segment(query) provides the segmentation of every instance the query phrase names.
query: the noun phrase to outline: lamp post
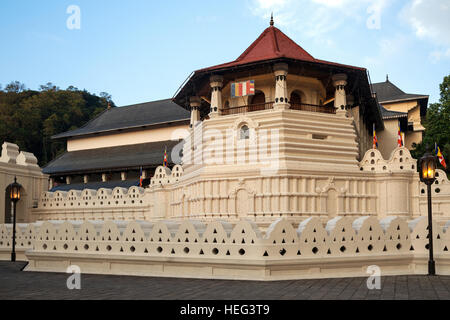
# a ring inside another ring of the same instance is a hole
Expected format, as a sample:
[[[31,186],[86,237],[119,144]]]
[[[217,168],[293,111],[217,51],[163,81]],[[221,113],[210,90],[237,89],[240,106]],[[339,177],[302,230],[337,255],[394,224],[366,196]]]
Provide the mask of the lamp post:
[[[10,199],[13,203],[13,227],[12,244],[11,261],[14,262],[16,261],[15,243],[16,229],[16,205],[20,198],[21,185],[17,183],[17,180],[15,176],[13,183],[9,185],[10,191]]]
[[[436,157],[427,152],[426,152],[424,156],[420,159],[419,164],[420,172],[420,180],[427,185],[428,207],[428,212],[429,250],[428,275],[435,275],[435,263],[433,259],[433,244],[432,221],[432,210],[431,189],[431,185],[435,182],[436,164]]]

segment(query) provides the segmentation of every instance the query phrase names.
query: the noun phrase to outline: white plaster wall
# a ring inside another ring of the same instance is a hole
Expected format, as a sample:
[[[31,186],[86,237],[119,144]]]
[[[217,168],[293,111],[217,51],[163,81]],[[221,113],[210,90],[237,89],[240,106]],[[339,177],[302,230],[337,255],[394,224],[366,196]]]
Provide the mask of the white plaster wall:
[[[187,125],[175,125],[161,128],[140,130],[141,131],[115,133],[102,136],[97,136],[81,138],[72,138],[67,141],[67,151],[75,151],[100,148],[147,143],[161,141],[184,139],[187,135],[189,126]]]

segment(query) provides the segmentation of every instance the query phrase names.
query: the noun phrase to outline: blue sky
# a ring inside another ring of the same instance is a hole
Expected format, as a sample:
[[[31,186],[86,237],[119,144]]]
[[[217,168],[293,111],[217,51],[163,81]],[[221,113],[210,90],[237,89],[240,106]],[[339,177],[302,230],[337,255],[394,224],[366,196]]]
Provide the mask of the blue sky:
[[[1,0],[0,5],[0,84],[4,86],[15,79],[22,82],[32,89],[38,89],[39,85],[51,82],[64,89],[70,85],[98,94],[103,91],[110,93],[115,103],[119,106],[172,97],[182,83],[192,71],[205,67],[234,60],[250,45],[269,24],[270,13],[274,11],[275,25],[316,58],[364,67],[369,70],[372,82],[384,81],[386,76],[407,93],[429,94],[431,103],[439,100],[439,85],[450,72],[450,0],[272,0],[209,1],[91,0]],[[71,4],[80,8],[80,29],[68,29],[67,20],[73,15],[66,11]]]

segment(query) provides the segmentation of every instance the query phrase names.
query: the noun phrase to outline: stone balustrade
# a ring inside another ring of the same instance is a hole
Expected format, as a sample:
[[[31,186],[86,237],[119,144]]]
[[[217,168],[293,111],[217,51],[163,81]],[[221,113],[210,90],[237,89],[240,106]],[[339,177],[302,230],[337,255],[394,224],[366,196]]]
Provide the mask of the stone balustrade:
[[[17,249],[24,252],[29,262],[27,270],[64,272],[69,265],[74,264],[87,273],[210,278],[267,280],[354,276],[364,276],[368,265],[379,265],[383,274],[426,274],[428,257],[427,220],[424,216],[411,221],[396,217],[388,217],[378,221],[375,217],[364,216],[356,219],[337,217],[323,225],[317,217],[311,217],[301,222],[296,228],[284,218],[274,221],[265,232],[251,221],[243,220],[235,224],[223,221],[204,222],[187,220],[181,222],[167,221],[152,222],[144,221],[49,221],[17,225]],[[436,223],[433,227],[435,260],[438,274],[450,274],[450,234],[448,221],[443,228]],[[0,256],[7,260],[11,245],[11,225],[0,225]]]

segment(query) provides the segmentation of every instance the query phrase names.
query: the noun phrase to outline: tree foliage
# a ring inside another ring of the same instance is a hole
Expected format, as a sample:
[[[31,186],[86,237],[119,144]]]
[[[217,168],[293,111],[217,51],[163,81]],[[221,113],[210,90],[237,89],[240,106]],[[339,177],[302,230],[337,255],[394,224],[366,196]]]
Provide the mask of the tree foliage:
[[[51,83],[41,85],[39,91],[30,90],[22,83],[15,81],[7,85],[2,91],[0,86],[0,143],[7,141],[17,144],[21,149],[34,154],[38,159],[41,167],[65,151],[65,141],[52,140],[50,136],[80,127],[106,109],[108,104],[114,105],[109,94],[103,92],[98,96],[71,86],[64,91]]]
[[[435,141],[440,148],[448,167],[450,164],[450,75],[444,77],[443,81],[440,85],[440,99],[439,103],[431,104],[428,109],[426,119],[424,122],[425,132],[422,142],[416,146],[415,150],[412,151],[412,155],[417,159],[420,159],[426,151],[428,145],[428,151],[434,151]],[[444,168],[439,164],[438,166],[442,169]]]

